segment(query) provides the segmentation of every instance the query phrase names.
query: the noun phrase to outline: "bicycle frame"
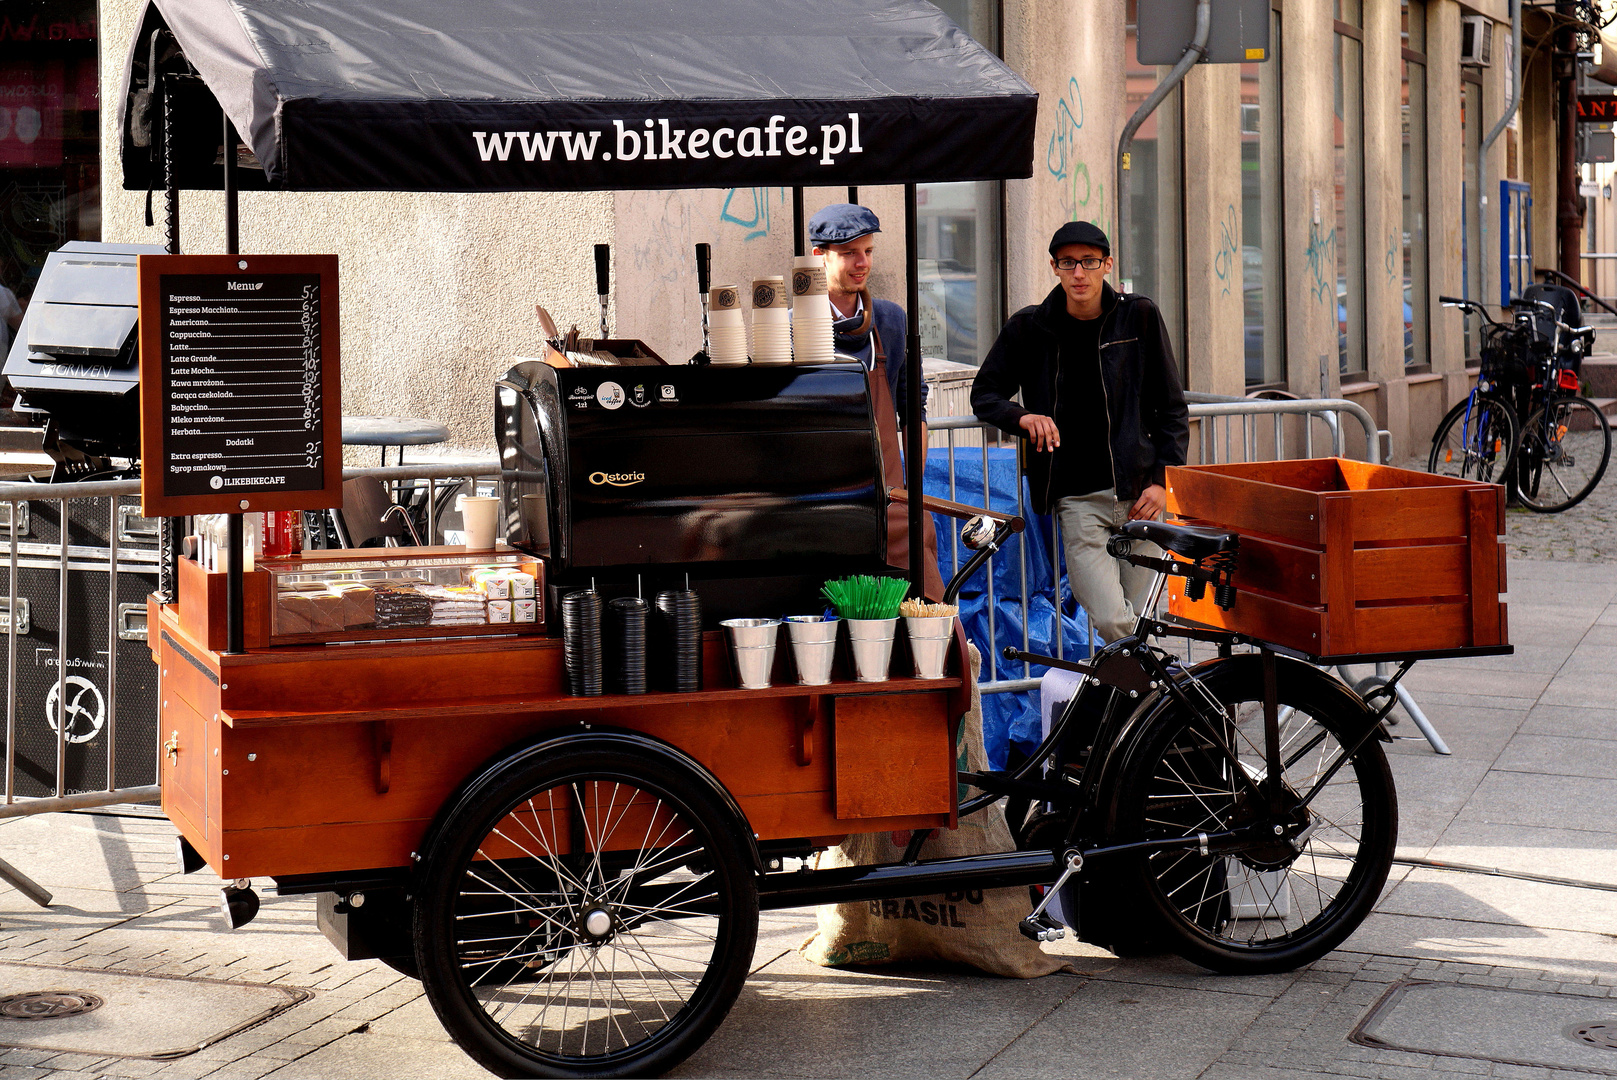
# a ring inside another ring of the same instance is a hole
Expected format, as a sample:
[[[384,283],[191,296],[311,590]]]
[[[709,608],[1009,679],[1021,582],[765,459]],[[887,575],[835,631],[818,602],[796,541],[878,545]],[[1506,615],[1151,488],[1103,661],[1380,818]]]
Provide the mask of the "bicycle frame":
[[[928,832],[914,833],[899,864],[769,873],[760,878],[760,907],[766,909],[915,895],[935,891],[1050,883],[1063,869],[1096,860],[1193,848],[1203,855],[1233,854],[1256,842],[1285,841],[1301,849],[1312,829],[1306,809],[1330,780],[1381,729],[1381,722],[1396,700],[1393,688],[1414,663],[1408,660],[1383,689],[1387,702],[1308,792],[1293,800],[1284,797],[1284,770],[1324,741],[1323,731],[1282,759],[1275,648],[1235,632],[1170,623],[1142,614],[1132,634],[1102,647],[1089,661],[1065,661],[1009,649],[1006,656],[1085,674],[1080,690],[1036,750],[1017,768],[994,773],[958,772],[958,780],[984,792],[959,806],[962,819],[1005,797],[1051,804],[1070,817],[1061,845],[992,855],[920,860],[919,852]],[[1187,711],[1213,738],[1232,775],[1268,812],[1246,826],[1179,837],[1119,842],[1106,834],[1101,818],[1104,796],[1132,740],[1167,702]],[[1225,729],[1228,717],[1189,669],[1172,670],[1178,658],[1150,644],[1153,639],[1168,636],[1210,642],[1227,661],[1236,645],[1257,646],[1264,672],[1264,771],[1254,776],[1244,767]],[[1102,717],[1089,743],[1090,759],[1075,782],[1035,775],[1075,731],[1084,703],[1105,694]],[[1159,569],[1143,611],[1153,612],[1170,573],[1195,577],[1193,565],[1130,555],[1129,560]]]

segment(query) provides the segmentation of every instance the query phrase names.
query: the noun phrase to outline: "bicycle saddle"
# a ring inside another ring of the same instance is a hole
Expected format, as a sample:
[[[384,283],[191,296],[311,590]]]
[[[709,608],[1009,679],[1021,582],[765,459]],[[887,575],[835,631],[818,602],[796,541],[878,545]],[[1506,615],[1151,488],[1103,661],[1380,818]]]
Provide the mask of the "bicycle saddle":
[[[1198,560],[1224,552],[1232,552],[1237,549],[1239,542],[1238,534],[1207,527],[1200,527],[1148,520],[1131,520],[1118,531],[1131,538],[1153,542],[1167,550],[1191,560]]]

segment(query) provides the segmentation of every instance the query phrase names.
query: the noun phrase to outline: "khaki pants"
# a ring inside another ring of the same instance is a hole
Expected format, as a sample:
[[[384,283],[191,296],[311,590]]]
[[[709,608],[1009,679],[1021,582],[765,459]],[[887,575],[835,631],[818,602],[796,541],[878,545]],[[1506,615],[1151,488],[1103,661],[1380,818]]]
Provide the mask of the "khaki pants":
[[[1105,550],[1111,527],[1126,524],[1132,503],[1117,500],[1113,488],[1085,495],[1058,499],[1056,509],[1065,553],[1069,585],[1078,604],[1087,612],[1092,630],[1108,643],[1133,632],[1139,612],[1156,573],[1110,557]],[[1162,552],[1156,545],[1136,540],[1133,545],[1134,552],[1161,558]]]

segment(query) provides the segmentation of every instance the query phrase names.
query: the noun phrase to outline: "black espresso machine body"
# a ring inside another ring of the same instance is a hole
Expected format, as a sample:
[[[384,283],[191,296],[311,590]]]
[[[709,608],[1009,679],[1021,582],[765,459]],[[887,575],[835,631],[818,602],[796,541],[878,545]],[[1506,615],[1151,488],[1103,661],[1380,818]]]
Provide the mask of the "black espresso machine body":
[[[529,360],[513,368],[496,386],[496,434],[501,456],[503,512],[511,544],[547,559],[547,582],[558,594],[594,583],[607,596],[684,586],[686,576],[702,596],[705,620],[820,610],[819,587],[829,576],[886,572],[886,499],[881,454],[865,373],[857,363],[741,367],[555,367]]]

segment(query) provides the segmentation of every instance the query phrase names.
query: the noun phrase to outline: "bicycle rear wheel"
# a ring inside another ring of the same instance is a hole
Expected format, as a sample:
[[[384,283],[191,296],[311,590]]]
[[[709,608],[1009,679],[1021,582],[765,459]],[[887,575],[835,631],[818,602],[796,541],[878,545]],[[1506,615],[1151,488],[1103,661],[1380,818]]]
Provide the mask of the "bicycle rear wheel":
[[[1223,714],[1213,732],[1206,720],[1177,705],[1165,707],[1131,747],[1113,806],[1113,833],[1119,840],[1182,839],[1249,827],[1251,839],[1168,849],[1126,860],[1121,867],[1119,901],[1154,916],[1170,949],[1210,969],[1239,975],[1289,970],[1325,955],[1349,936],[1370,912],[1386,879],[1396,843],[1397,811],[1393,779],[1378,739],[1362,737],[1375,719],[1360,699],[1339,682],[1299,661],[1278,661],[1277,678],[1283,775],[1276,806],[1253,794],[1266,774],[1261,660],[1255,655],[1204,664],[1198,675]],[[1324,785],[1311,801],[1303,802],[1323,778]]]
[[[1507,463],[1516,450],[1518,437],[1517,421],[1510,404],[1489,396],[1474,394],[1453,407],[1440,424],[1434,437],[1428,463],[1428,471],[1435,474],[1485,482],[1504,483]]]
[[[1518,499],[1528,509],[1543,513],[1558,512],[1576,505],[1589,495],[1602,478],[1610,457],[1611,438],[1608,420],[1592,402],[1578,396],[1557,400],[1534,412],[1523,426],[1512,478]]]

